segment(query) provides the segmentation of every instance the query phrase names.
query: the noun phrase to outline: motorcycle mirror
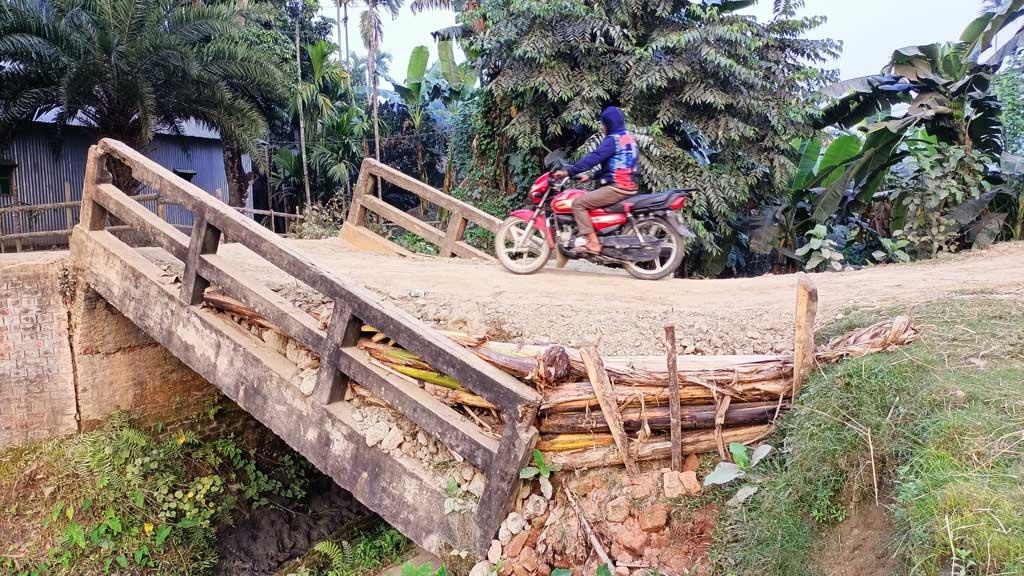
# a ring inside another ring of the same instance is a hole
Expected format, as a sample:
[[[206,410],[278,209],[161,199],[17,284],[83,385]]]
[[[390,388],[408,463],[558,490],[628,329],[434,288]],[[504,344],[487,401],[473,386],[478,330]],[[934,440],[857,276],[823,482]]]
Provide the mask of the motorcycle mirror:
[[[549,171],[554,171],[566,167],[569,163],[566,158],[566,154],[564,150],[560,149],[556,149],[548,154],[544,159],[545,168]]]

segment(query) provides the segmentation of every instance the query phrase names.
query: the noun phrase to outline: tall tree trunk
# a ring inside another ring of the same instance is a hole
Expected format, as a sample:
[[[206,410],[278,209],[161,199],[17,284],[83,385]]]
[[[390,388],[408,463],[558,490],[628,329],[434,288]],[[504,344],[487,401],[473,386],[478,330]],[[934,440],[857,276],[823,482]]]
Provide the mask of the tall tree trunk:
[[[342,5],[343,0],[337,0],[336,9],[337,24],[338,28],[337,33],[337,42],[339,53],[339,61],[341,58],[341,53],[340,53],[342,42],[342,28],[344,25],[347,29],[347,23],[343,24],[341,11]],[[347,62],[346,65],[347,68]]]
[[[243,153],[239,147],[233,143],[225,141],[223,145],[223,157],[229,197],[229,205],[236,207],[245,207],[248,196],[248,189],[255,175],[253,172],[246,172],[242,161]]]
[[[351,58],[349,40],[348,21],[349,23],[348,8],[348,0],[341,0],[344,2],[343,11],[343,19],[345,31],[344,36],[345,53],[346,63],[346,68],[351,70]]]
[[[371,88],[370,105],[371,103],[374,138],[375,159],[380,161],[379,123],[378,96],[378,81],[376,71],[377,36],[376,15],[376,0],[368,0],[368,8],[370,15],[370,29],[367,66]]]
[[[306,206],[310,206],[312,203],[309,180],[306,146],[305,125],[301,96],[297,94],[297,106],[299,123],[301,156]],[[302,81],[301,62],[300,30],[298,17],[296,18],[295,27],[295,42],[297,73],[297,80],[300,85]]]

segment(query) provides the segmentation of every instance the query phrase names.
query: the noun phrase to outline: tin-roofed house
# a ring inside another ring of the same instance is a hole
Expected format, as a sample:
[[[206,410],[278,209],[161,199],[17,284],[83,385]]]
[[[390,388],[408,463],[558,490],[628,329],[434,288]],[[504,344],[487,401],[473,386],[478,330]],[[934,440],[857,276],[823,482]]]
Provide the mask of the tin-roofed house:
[[[8,143],[0,143],[0,252],[33,248],[38,249],[66,246],[71,229],[78,220],[78,207],[66,204],[80,201],[88,148],[97,141],[97,136],[91,128],[75,124],[65,126],[60,137],[56,125],[45,117],[18,127]],[[146,155],[208,192],[226,201],[227,185],[221,141],[217,133],[194,122],[187,122],[180,135],[161,130],[154,136]],[[191,226],[191,213],[178,206],[166,205],[157,210],[157,201],[142,202],[174,225]],[[243,158],[246,171],[252,169],[249,159]],[[247,204],[252,209],[251,193]]]

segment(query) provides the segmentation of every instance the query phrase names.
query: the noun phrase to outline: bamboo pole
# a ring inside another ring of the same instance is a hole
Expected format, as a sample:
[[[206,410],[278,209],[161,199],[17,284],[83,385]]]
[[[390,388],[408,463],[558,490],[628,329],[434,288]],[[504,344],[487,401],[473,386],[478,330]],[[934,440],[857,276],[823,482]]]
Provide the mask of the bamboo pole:
[[[581,350],[583,359],[590,379],[604,415],[628,473],[632,475],[639,474],[639,469],[630,453],[629,439],[626,435],[610,381],[596,346],[587,346]]]
[[[608,466],[623,465],[622,456],[615,445],[568,452],[545,452],[545,462],[561,465],[569,469],[583,469]],[[716,452],[717,442],[713,431],[682,432],[682,448],[684,455]],[[661,460],[670,457],[671,443],[670,439],[662,437],[638,443],[634,456],[637,461]],[[723,435],[725,441],[747,444],[758,441],[771,433],[775,428],[770,424],[724,430]],[[603,437],[597,436],[594,441],[600,441]]]
[[[718,427],[732,427],[765,423],[771,421],[776,411],[776,402],[740,403],[729,403],[727,406],[724,400],[719,406],[713,405],[690,406],[680,407],[677,415],[673,417],[669,407],[639,406],[620,410],[622,425],[626,431],[635,432],[643,429],[645,425],[654,431],[667,431],[677,424],[681,430],[712,429]],[[545,414],[539,422],[540,433],[554,433],[609,432],[609,425],[604,413],[586,411]],[[726,408],[721,413],[721,423],[719,424],[720,405]]]

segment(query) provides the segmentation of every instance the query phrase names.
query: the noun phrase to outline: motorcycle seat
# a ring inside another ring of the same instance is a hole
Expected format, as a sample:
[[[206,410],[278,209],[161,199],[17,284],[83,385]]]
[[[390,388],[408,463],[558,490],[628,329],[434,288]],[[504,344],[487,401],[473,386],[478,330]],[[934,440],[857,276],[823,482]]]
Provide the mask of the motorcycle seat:
[[[604,211],[608,213],[620,214],[629,211],[649,211],[667,208],[670,202],[679,196],[679,194],[688,192],[688,190],[670,190],[670,191],[648,194],[637,194],[620,202],[603,208]]]

